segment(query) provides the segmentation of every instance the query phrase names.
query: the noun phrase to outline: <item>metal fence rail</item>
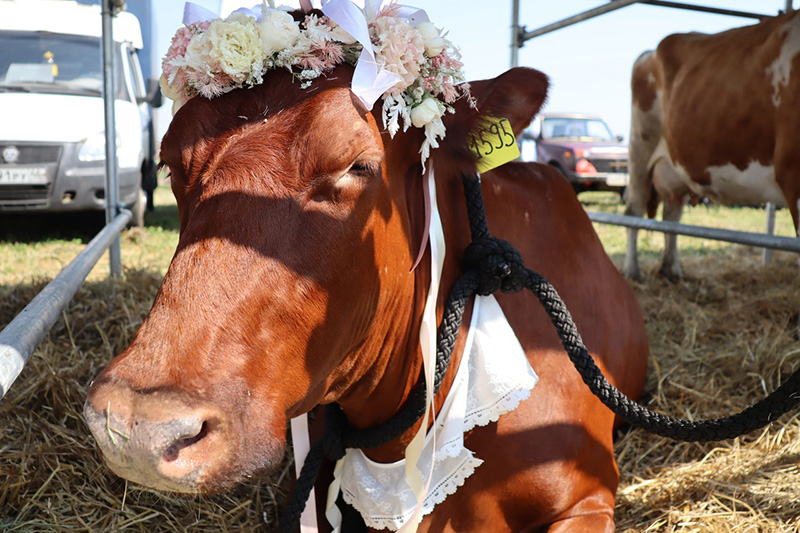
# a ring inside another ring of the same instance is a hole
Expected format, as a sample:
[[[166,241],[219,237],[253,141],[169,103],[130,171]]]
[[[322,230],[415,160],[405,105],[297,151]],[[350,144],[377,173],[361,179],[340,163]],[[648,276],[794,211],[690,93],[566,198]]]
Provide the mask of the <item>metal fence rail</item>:
[[[796,252],[800,253],[800,238],[778,236],[767,234],[746,232],[697,226],[665,221],[660,221],[630,216],[596,212],[586,212],[591,221],[600,223],[624,226],[631,228],[650,230],[673,234],[677,234],[701,238],[731,242],[750,246]]]
[[[131,219],[131,212],[122,208],[119,214],[97,234],[81,252],[0,332],[0,400],[5,395],[22,370],[33,352],[55,322],[79,288],[91,270],[103,254],[116,239]]]

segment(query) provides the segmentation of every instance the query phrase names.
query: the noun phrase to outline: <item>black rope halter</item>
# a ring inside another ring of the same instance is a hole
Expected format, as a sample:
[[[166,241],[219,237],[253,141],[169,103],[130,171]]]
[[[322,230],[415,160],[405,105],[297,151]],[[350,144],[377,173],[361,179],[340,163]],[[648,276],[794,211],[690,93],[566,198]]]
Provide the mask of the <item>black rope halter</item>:
[[[434,390],[438,391],[449,364],[467,301],[475,294],[490,295],[499,290],[503,292],[518,292],[526,288],[535,294],[555,327],[568,356],[593,394],[618,416],[631,425],[671,439],[695,442],[714,441],[734,438],[765,426],[800,403],[800,370],[795,371],[778,389],[764,399],[739,413],[722,418],[694,421],[667,416],[650,410],[633,401],[608,382],[585,347],[569,312],[554,287],[539,274],[525,267],[520,253],[508,242],[491,236],[486,221],[479,175],[463,177],[472,242],[465,250],[462,261],[464,273],[451,289],[437,336],[437,352]],[[421,375],[412,393],[400,410],[390,420],[376,427],[361,430],[351,427],[340,407],[334,403],[325,407],[326,427],[324,436],[313,444],[280,521],[281,531],[294,531],[325,457],[334,462],[344,457],[346,448],[373,448],[398,438],[409,429],[423,416],[425,409],[425,384]]]

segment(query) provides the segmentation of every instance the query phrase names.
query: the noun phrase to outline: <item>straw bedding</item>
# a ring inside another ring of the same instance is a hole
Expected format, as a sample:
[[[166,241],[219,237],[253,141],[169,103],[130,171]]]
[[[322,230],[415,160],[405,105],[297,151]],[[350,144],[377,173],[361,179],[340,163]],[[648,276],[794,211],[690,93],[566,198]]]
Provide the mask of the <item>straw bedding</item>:
[[[89,381],[129,343],[151,303],[161,275],[145,271],[127,271],[123,281],[90,283],[83,287],[32,358],[18,381],[0,405],[0,531],[271,531],[291,476],[288,459],[269,479],[258,479],[225,495],[206,497],[175,496],[139,489],[113,476],[103,465],[80,415]],[[683,257],[686,280],[672,284],[649,272],[642,283],[632,283],[647,320],[651,355],[645,402],[654,409],[678,416],[696,418],[727,415],[761,398],[795,370],[800,362],[797,324],[800,307],[800,271],[793,256],[779,254],[772,266],[760,268],[758,252],[733,246],[720,255]],[[698,531],[777,532],[800,531],[800,503],[797,492],[800,482],[800,422],[794,412],[773,423],[769,428],[730,442],[701,444],[676,443],[635,430],[622,430],[615,446],[622,478],[618,493],[617,522],[619,531]],[[0,325],[7,323],[45,284],[37,283],[0,288]]]

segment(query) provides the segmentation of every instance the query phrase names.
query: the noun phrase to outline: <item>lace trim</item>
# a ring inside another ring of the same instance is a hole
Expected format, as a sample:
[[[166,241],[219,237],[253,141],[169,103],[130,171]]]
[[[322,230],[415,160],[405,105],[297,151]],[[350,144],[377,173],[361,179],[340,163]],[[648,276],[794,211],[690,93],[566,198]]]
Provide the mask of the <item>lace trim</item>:
[[[422,505],[422,515],[431,513],[434,507],[456,492],[483,462],[464,446],[464,434],[477,426],[485,426],[518,407],[521,402],[530,397],[530,391],[538,380],[494,296],[476,298],[464,355],[447,399],[436,419],[433,429],[426,437],[425,450],[417,467],[422,472],[430,471],[432,436],[436,433],[436,453],[431,485]],[[359,511],[370,528],[397,530],[412,516],[417,504],[412,489],[405,483],[405,459],[389,464],[383,464],[372,461],[359,450],[349,449],[346,455],[341,481],[342,494],[345,501]]]
[[[462,448],[462,452],[458,458],[458,462],[454,470],[431,487],[423,503],[422,512],[423,516],[431,513],[437,505],[441,503],[449,496],[455,493],[483,462],[481,459],[475,458],[469,450]],[[400,514],[391,514],[388,506],[382,509],[385,512],[389,510],[388,514],[377,514],[374,506],[366,505],[355,493],[343,488],[342,495],[345,502],[354,507],[362,516],[367,526],[374,529],[387,529],[396,531],[410,519],[414,511],[413,507]],[[437,456],[437,467],[439,461]]]

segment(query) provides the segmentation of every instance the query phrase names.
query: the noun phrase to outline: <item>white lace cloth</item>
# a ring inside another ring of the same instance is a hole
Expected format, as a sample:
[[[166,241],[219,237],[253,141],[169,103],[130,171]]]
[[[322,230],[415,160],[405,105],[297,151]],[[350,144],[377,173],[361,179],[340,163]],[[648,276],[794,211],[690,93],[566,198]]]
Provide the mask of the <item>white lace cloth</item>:
[[[527,399],[538,378],[529,364],[524,352],[494,297],[477,296],[475,302],[464,354],[451,389],[435,421],[436,449],[433,472],[429,490],[423,502],[422,514],[429,514],[434,507],[456,491],[483,461],[464,446],[463,434],[476,426],[484,426],[517,407],[522,400]],[[358,510],[370,528],[397,530],[411,517],[417,504],[414,494],[405,481],[405,459],[389,464],[376,463],[368,458],[358,449],[348,449],[345,458],[341,480],[343,499]],[[425,476],[430,470],[434,432],[428,432],[418,468]]]

